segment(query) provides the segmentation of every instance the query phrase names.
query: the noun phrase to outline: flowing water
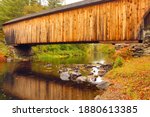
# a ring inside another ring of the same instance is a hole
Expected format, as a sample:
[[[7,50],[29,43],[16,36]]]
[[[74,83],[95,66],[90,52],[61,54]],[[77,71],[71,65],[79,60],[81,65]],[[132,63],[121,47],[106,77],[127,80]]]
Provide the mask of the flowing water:
[[[106,62],[110,61],[109,59],[100,53],[97,53],[89,57],[77,57],[62,59],[50,59],[49,62],[26,62],[6,63],[0,63],[0,99],[17,99],[38,100],[88,100],[95,99],[93,98],[101,92],[95,88],[95,87],[70,81],[66,81],[62,80],[59,78],[59,74],[58,72],[61,67],[65,67],[74,65],[85,64],[93,63],[103,61],[101,62]]]

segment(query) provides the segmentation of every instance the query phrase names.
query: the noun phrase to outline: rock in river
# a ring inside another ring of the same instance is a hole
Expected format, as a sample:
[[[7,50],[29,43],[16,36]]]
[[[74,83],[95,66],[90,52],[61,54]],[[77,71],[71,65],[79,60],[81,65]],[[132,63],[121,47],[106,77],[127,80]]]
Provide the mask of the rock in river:
[[[70,80],[69,77],[70,79],[70,74],[68,72],[64,72],[60,74],[60,78],[65,81],[69,81]]]
[[[81,76],[77,78],[76,81],[86,82],[87,81],[87,77],[83,76]]]
[[[70,79],[72,80],[76,80],[77,76],[78,77],[83,75],[81,73],[77,71],[78,72],[73,71],[71,72],[70,73],[70,77],[71,75]]]
[[[98,76],[99,72],[99,69],[97,67],[93,67],[91,72],[94,76]]]
[[[93,84],[98,84],[102,82],[103,81],[101,77],[99,76],[96,78],[92,78],[94,77],[89,78],[89,82]]]

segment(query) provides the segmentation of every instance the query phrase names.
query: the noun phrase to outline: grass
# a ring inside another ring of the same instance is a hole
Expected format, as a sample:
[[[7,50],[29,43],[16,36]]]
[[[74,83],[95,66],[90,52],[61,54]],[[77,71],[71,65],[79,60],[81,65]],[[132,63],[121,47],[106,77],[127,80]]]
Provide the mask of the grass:
[[[110,95],[116,92],[117,90],[117,93],[120,93],[120,98],[123,99],[136,99],[134,100],[143,99],[150,99],[150,56],[145,57],[137,58],[133,58],[131,59],[126,61],[122,67],[115,68],[109,72],[108,73],[105,77],[108,80],[114,84],[114,86],[109,87],[108,91],[110,94]],[[121,86],[117,89],[115,89],[115,87],[119,87],[117,86]],[[109,98],[109,96],[104,95]]]
[[[114,68],[121,67],[124,63],[124,59],[122,57],[118,56],[115,61],[113,67]]]
[[[84,54],[82,51],[78,50],[74,51],[70,50],[71,51],[64,50],[66,51],[61,51],[53,52],[49,51],[51,52],[43,52],[40,54],[41,53],[37,53],[33,56],[33,60],[36,61],[48,61],[52,59],[61,59],[62,57],[62,59],[66,58],[79,56],[83,56]]]
[[[115,47],[111,44],[101,44],[96,47],[97,51],[98,51],[104,54],[112,56],[110,55],[113,55],[115,52]]]
[[[74,57],[85,56],[88,52],[84,50],[89,50],[88,45],[83,45],[67,44],[56,44],[58,45],[53,45],[37,46],[32,48],[34,53],[33,60],[36,61],[47,61],[51,59],[65,58]]]

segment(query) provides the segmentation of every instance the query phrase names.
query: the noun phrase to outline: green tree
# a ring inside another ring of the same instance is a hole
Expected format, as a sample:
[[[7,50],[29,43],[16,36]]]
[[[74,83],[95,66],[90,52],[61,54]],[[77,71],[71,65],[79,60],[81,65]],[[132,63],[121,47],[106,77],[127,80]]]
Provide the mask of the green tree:
[[[2,25],[3,23],[18,17],[32,13],[38,12],[42,10],[43,10],[44,7],[40,4],[39,4],[38,0],[0,0],[0,39],[2,40],[4,37],[2,31]]]
[[[38,2],[40,0],[1,0],[0,3],[0,25],[5,22],[18,17],[28,14],[38,12],[42,10],[43,10],[44,7]]]
[[[14,18],[16,18],[22,16],[23,14],[22,15],[25,6],[28,4],[28,0],[1,0],[0,3],[0,25],[2,25],[2,23],[3,23]]]
[[[49,8],[56,8],[62,6],[62,4],[63,0],[48,0],[48,4]]]
[[[38,3],[36,3],[29,5],[25,6],[23,11],[23,15],[25,15],[38,12],[43,11],[41,10],[45,9],[45,7]]]
[[[30,4],[28,5],[32,5],[39,4],[38,0],[29,0]]]

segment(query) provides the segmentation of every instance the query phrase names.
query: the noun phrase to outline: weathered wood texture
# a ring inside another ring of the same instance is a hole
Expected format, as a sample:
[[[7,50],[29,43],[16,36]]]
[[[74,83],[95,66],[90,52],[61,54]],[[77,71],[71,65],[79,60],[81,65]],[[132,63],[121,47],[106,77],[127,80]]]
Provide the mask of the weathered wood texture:
[[[59,12],[55,13],[47,14],[45,16],[41,16],[30,19],[23,20],[16,22],[4,25],[3,28],[6,36],[6,40],[8,44],[33,44],[56,43],[62,43],[85,42],[107,42],[111,41],[115,42],[120,41],[138,41],[138,33],[144,17],[147,12],[149,11],[150,7],[150,0],[113,0],[111,1],[94,5],[91,5]]]

